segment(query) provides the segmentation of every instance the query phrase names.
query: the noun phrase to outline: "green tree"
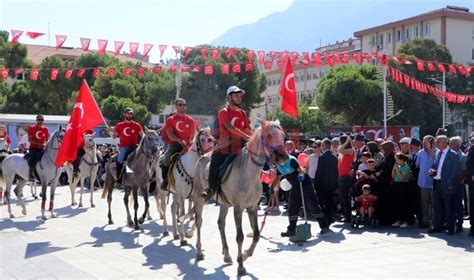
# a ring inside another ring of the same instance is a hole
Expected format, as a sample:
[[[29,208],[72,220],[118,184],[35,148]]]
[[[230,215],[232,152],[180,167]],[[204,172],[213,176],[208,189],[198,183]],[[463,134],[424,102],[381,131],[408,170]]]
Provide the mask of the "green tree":
[[[220,108],[226,103],[226,91],[229,86],[235,85],[245,90],[246,92],[241,105],[244,110],[249,111],[263,101],[260,93],[264,91],[266,87],[266,81],[263,74],[261,74],[255,66],[253,72],[246,72],[244,68],[244,64],[241,64],[241,73],[235,74],[231,73],[227,75],[221,74],[221,67],[223,63],[236,63],[249,60],[246,50],[242,50],[229,58],[224,55],[225,48],[219,48],[221,54],[215,62],[209,54],[204,61],[199,51],[201,47],[211,49],[212,46],[205,45],[196,47],[187,57],[181,59],[181,64],[196,64],[213,65],[214,69],[213,75],[205,75],[201,72],[183,76],[182,97],[186,99],[188,104],[188,112],[195,114],[202,114],[215,115]]]
[[[123,120],[123,111],[125,107],[131,107],[134,111],[134,119],[138,122],[142,124],[148,124],[151,118],[151,114],[145,106],[136,103],[132,100],[128,98],[121,98],[111,95],[100,102],[100,107],[104,117],[108,119],[110,125],[114,125],[122,120]]]
[[[316,134],[320,132],[324,131],[325,125],[326,124],[325,117],[320,110],[310,110],[308,104],[304,102],[298,105],[298,118],[293,118],[279,109],[273,114],[272,119],[278,119],[285,130],[300,131],[300,132]]]
[[[381,86],[378,77],[378,67],[369,65],[362,65],[360,66],[341,66],[330,70],[328,74],[318,83],[317,90],[316,102],[320,109],[325,112],[336,118],[340,118],[346,126],[356,124],[360,125],[379,124],[382,119],[382,107],[383,99]]]
[[[27,53],[27,49],[25,45],[18,43],[12,46],[11,42],[8,42],[8,38],[9,34],[7,31],[0,31],[0,67],[2,66],[6,68],[15,68],[25,66],[30,66],[31,62],[26,59]]]

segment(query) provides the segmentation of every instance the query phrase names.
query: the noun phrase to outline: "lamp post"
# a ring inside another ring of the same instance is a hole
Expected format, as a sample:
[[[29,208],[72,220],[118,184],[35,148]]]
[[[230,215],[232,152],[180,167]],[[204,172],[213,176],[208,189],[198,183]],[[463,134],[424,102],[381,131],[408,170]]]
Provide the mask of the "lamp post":
[[[446,101],[445,96],[443,93],[442,104],[442,127],[444,131],[446,124]],[[429,79],[438,83],[442,85],[442,91],[445,92],[446,92],[446,74],[447,73],[443,72],[442,81],[439,80],[434,78],[429,78]]]
[[[384,64],[386,65],[382,65],[382,69],[383,87],[383,104],[384,124],[384,137],[387,137],[387,94],[387,83],[386,79],[387,77],[388,65]]]

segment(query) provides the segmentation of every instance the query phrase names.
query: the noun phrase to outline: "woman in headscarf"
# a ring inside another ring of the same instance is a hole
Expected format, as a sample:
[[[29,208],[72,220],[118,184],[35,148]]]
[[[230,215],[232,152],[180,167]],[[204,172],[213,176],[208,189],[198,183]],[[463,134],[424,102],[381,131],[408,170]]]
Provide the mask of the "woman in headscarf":
[[[378,204],[377,202],[377,214],[379,218],[382,225],[391,225],[396,219],[394,211],[394,197],[392,185],[392,170],[395,163],[395,143],[391,141],[384,141],[381,146],[384,158],[379,167],[380,173],[379,178]]]
[[[368,149],[375,161],[377,168],[381,164],[384,158],[384,156],[380,151],[379,146],[376,141],[371,141],[367,143],[367,145]]]

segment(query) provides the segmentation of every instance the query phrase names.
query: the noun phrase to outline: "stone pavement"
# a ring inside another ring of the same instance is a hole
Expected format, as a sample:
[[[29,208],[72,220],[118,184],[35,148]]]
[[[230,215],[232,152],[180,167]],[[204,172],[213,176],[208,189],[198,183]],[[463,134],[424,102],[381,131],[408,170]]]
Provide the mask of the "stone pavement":
[[[26,187],[28,215],[21,216],[19,206],[12,206],[17,218],[8,220],[6,206],[0,206],[0,279],[97,279],[140,279],[144,278],[167,279],[219,279],[236,278],[237,273],[235,233],[233,214],[229,213],[227,223],[227,236],[234,265],[224,265],[221,253],[221,243],[217,226],[218,207],[209,204],[204,210],[203,237],[205,260],[195,263],[195,238],[190,239],[190,246],[179,247],[179,241],[173,240],[172,233],[167,237],[162,236],[161,220],[146,221],[138,232],[125,225],[126,216],[122,198],[123,192],[114,191],[113,214],[115,225],[107,225],[107,202],[100,198],[100,191],[94,192],[96,208],[89,208],[89,192],[85,194],[85,208],[70,207],[69,187],[58,187],[55,202],[58,218],[45,221],[39,219],[40,202],[31,199]],[[430,236],[416,228],[399,229],[383,228],[354,230],[347,224],[336,224],[331,227],[333,232],[320,238],[317,223],[311,222],[313,238],[300,246],[280,237],[279,233],[287,227],[287,216],[273,215],[268,217],[261,239],[253,256],[244,263],[249,275],[243,279],[319,279],[352,278],[377,279],[383,278],[474,279],[474,269],[473,238],[467,236],[467,228],[464,236],[451,236],[440,234]],[[250,233],[249,221],[244,217],[244,233]],[[157,218],[156,204],[151,200],[153,218]],[[244,248],[250,245],[251,238],[245,238]]]

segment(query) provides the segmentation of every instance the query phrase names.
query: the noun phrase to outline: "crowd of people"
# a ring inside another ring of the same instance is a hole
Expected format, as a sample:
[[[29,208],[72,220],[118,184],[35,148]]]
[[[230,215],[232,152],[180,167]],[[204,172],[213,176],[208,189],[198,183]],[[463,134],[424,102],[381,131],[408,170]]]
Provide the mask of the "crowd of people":
[[[310,187],[315,196],[305,195],[306,203],[317,205],[308,208],[315,216],[324,232],[327,225],[337,221],[347,223],[370,221],[370,224],[403,228],[414,226],[424,229],[429,233],[445,232],[450,235],[463,234],[463,221],[470,219],[470,236],[474,236],[474,216],[472,212],[474,196],[474,132],[470,137],[468,145],[464,145],[460,136],[447,138],[445,130],[439,130],[435,136],[427,135],[421,140],[404,137],[397,143],[380,139],[369,141],[361,134],[345,134],[333,139],[314,140],[297,150],[294,141],[287,141],[285,149],[277,152],[277,159],[265,168],[264,173],[274,172],[278,175],[285,174],[281,168],[287,165],[294,176],[284,176],[297,191],[284,192],[278,187],[280,177],[276,177],[272,184],[263,183],[265,200],[269,210],[278,210],[278,205],[282,200],[288,210],[290,225],[287,232],[283,232],[282,236],[292,235],[296,224],[294,220],[301,206],[292,196],[298,195],[300,184],[297,179],[300,175],[303,188]],[[325,215],[321,219],[320,212]]]

